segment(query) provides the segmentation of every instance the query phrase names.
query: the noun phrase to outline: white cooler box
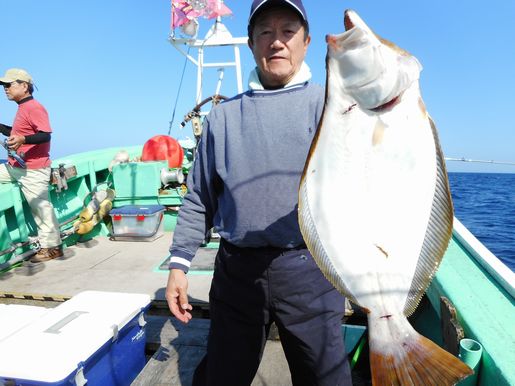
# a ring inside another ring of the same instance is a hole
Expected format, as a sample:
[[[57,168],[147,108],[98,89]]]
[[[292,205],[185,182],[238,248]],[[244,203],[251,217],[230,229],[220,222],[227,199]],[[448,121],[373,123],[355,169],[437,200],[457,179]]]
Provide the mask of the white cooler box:
[[[0,342],[4,339],[42,316],[50,310],[48,308],[37,306],[19,305],[15,304],[11,305],[0,304]]]
[[[21,306],[42,309],[38,310],[7,308],[0,308],[0,322],[9,320],[9,331],[0,335],[0,384],[32,386],[33,385],[97,385],[101,386],[118,385],[130,385],[145,365],[145,346],[144,313],[150,305],[150,296],[143,294],[137,294],[91,291],[85,291],[53,309],[46,309],[41,307]],[[26,314],[29,320],[21,321],[21,314]],[[21,323],[17,326],[16,319]]]
[[[156,239],[163,235],[163,216],[165,207],[161,205],[150,205],[146,206],[138,205],[128,205],[113,209],[109,212],[112,220],[112,239],[120,241],[151,241]]]

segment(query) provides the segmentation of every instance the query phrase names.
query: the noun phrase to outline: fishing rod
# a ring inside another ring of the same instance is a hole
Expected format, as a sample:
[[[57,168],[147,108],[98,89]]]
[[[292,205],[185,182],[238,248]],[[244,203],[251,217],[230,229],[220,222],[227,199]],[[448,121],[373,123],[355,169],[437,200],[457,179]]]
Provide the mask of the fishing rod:
[[[23,158],[19,155],[7,145],[7,139],[4,141],[0,141],[0,142],[5,149],[6,149],[7,153],[8,156],[13,158],[14,159],[19,163],[22,168],[26,168],[26,164]]]
[[[470,159],[463,157],[459,158],[451,157],[445,157],[445,160],[448,161],[468,162],[475,163],[486,163],[491,164],[510,165],[515,166],[515,162],[502,161],[490,160],[486,160]]]

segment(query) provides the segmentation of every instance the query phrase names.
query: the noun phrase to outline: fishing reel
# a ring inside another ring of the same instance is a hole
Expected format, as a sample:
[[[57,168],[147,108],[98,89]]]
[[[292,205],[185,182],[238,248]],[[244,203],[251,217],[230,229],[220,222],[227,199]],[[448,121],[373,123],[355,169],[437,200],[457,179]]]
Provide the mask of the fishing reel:
[[[185,115],[184,120],[180,123],[181,129],[185,127],[187,123],[191,121],[192,125],[192,130],[197,142],[200,138],[202,133],[201,109],[206,103],[211,102],[213,106],[215,106],[224,100],[227,100],[228,98],[222,95],[216,94],[204,99],[198,104],[190,111]]]
[[[23,168],[26,168],[26,164],[24,159],[22,158],[25,156],[24,153],[19,153],[21,154],[15,153],[17,152],[12,149],[11,149],[7,143],[7,139],[5,139],[2,143],[1,141],[2,146],[6,149],[8,157],[10,157],[17,161],[19,165]]]
[[[201,119],[199,111],[192,110],[185,115],[183,122],[182,121],[180,125],[182,129],[186,126],[187,122],[191,121],[192,125],[192,130],[195,137],[196,139],[200,138],[202,131],[202,126]]]
[[[184,182],[185,178],[183,173],[182,168],[175,168],[171,169],[167,168],[163,168],[160,173],[160,177],[162,185],[166,188],[167,187],[175,184],[176,185],[182,185]]]

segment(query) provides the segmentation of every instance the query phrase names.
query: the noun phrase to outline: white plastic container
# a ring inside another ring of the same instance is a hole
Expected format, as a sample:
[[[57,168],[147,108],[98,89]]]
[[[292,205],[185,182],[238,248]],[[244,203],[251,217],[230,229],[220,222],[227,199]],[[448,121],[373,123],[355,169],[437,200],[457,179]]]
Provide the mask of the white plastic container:
[[[39,318],[49,311],[49,309],[44,307],[38,306],[21,305],[15,304],[12,305],[0,304],[0,341],[16,332],[32,322],[33,321]]]
[[[137,205],[128,205],[110,210],[110,214],[112,221],[112,239],[122,241],[151,241],[163,235],[163,216],[165,207],[160,205],[139,206]]]
[[[43,313],[24,327],[17,329],[0,341],[0,384],[31,385],[103,385],[129,385],[145,365],[145,348],[144,313],[150,303],[150,297],[145,294],[137,294],[91,291],[85,291],[60,305]]]

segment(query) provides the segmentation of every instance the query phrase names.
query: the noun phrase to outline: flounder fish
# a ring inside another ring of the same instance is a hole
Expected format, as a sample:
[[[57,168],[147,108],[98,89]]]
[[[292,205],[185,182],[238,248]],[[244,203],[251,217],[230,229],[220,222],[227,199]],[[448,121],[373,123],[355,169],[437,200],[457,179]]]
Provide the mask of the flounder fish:
[[[326,94],[324,112],[307,160],[299,188],[299,222],[306,243],[322,272],[339,291],[364,309],[368,317],[371,372],[373,385],[452,385],[471,374],[472,370],[458,359],[415,331],[407,319],[415,310],[437,269],[451,237],[453,222],[453,209],[445,164],[435,125],[428,114],[421,96],[418,82],[421,66],[416,58],[397,46],[375,35],[355,12],[347,10],[344,18],[346,33],[325,37],[328,44]]]

